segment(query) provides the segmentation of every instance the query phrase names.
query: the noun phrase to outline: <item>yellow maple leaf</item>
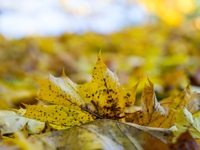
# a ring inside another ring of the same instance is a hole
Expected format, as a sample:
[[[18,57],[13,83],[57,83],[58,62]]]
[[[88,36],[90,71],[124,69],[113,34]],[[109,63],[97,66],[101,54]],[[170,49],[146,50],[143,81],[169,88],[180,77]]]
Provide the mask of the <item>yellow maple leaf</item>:
[[[154,91],[154,87],[153,83],[149,80],[149,85],[145,85],[144,89],[142,93],[141,102],[141,110],[135,112],[130,114],[126,114],[126,120],[127,122],[131,122],[142,125],[147,126],[158,127],[162,126],[161,124],[166,118],[167,112],[160,104],[157,100]]]
[[[142,125],[154,127],[169,128],[174,125],[175,122],[177,117],[176,114],[176,110],[181,109],[187,108],[191,113],[195,113],[199,111],[200,110],[199,103],[199,94],[195,92],[191,92],[189,86],[187,87],[175,97],[171,97],[167,99],[168,103],[166,106],[166,104],[162,106],[157,100],[154,91],[153,82],[152,84],[149,80],[149,86],[145,85],[142,95],[141,101],[142,105],[141,106],[141,110],[138,111],[133,113],[127,113],[126,116],[126,121],[131,122]]]
[[[175,97],[171,97],[171,101],[172,101],[169,105],[168,107],[175,109],[175,110],[179,108],[186,108],[193,114],[199,111],[200,109],[200,103],[199,98],[200,100],[200,94],[198,94],[198,93],[194,91],[194,92],[191,91],[189,85],[181,92]]]
[[[135,99],[136,94],[137,84],[130,89],[126,90],[122,87],[118,81],[117,75],[108,69],[106,65],[103,62],[101,58],[101,57],[100,53],[95,67],[94,68],[92,76],[92,80],[88,83],[81,85],[78,86],[79,94],[83,97],[85,102],[93,105],[96,111],[94,112],[96,113],[103,118],[108,118],[117,119],[123,115],[125,108],[134,105]]]
[[[126,90],[121,86],[115,73],[109,70],[102,60],[100,52],[93,72],[91,81],[87,83],[79,85],[73,82],[63,73],[60,78],[53,77],[52,75],[47,79],[38,80],[40,87],[40,93],[37,99],[54,105],[48,105],[44,106],[38,105],[26,105],[26,113],[23,115],[26,117],[37,119],[44,122],[48,122],[56,128],[59,129],[81,124],[98,118],[116,119],[120,119],[124,117],[124,112],[127,107],[133,106],[135,101],[136,91],[138,83],[130,89]]]

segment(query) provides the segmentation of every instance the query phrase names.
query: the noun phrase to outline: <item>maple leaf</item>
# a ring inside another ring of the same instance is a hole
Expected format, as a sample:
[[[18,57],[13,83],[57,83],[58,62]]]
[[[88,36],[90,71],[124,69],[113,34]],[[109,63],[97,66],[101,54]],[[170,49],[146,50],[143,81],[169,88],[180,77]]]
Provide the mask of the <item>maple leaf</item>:
[[[109,70],[103,62],[101,57],[101,53],[99,53],[98,59],[93,71],[92,78],[90,82],[84,84],[78,85],[73,82],[63,73],[60,78],[53,77],[52,75],[47,79],[38,80],[40,87],[40,92],[38,98],[39,100],[53,104],[44,106],[38,105],[26,105],[26,112],[24,116],[39,120],[44,122],[48,121],[51,125],[55,125],[55,128],[60,129],[65,127],[69,127],[91,121],[91,120],[99,118],[118,119],[124,117],[124,112],[127,107],[134,105],[137,87],[138,83],[130,89],[126,90],[119,84],[116,74]]]
[[[166,119],[167,112],[159,103],[156,98],[154,91],[154,87],[153,83],[149,80],[149,85],[145,85],[144,89],[142,93],[141,102],[141,110],[134,112],[135,113],[130,113],[126,114],[126,120],[127,122],[131,122],[142,125],[147,126],[158,127],[162,126],[162,122]]]
[[[145,85],[142,95],[141,102],[141,110],[137,111],[133,113],[127,113],[126,116],[126,120],[127,122],[131,122],[142,125],[154,127],[169,128],[174,125],[177,116],[176,115],[176,110],[182,109],[186,108],[193,113],[198,112],[200,109],[199,105],[200,101],[200,97],[198,93],[194,92],[191,92],[191,91],[188,85],[181,93],[177,95],[178,96],[168,98],[167,101],[167,105],[166,104],[162,106],[157,100],[154,92],[154,88],[153,83],[152,84],[149,80],[149,86]],[[160,101],[164,103],[166,102],[166,101]]]
[[[174,98],[172,96],[171,101],[172,101],[168,107],[175,109],[175,110],[179,108],[186,108],[193,114],[199,111],[200,109],[200,94],[194,91],[194,92],[191,91],[189,85],[181,92],[180,93],[180,94]]]
[[[126,90],[122,87],[118,81],[117,75],[108,69],[106,65],[103,62],[101,58],[101,57],[100,53],[95,67],[94,68],[92,76],[92,80],[88,83],[81,85],[78,86],[80,94],[81,94],[85,101],[85,102],[93,104],[95,108],[97,114],[103,118],[110,118],[115,119],[120,118],[123,114],[125,110],[126,107],[129,107],[133,105],[135,101],[136,91],[138,83],[130,89]]]

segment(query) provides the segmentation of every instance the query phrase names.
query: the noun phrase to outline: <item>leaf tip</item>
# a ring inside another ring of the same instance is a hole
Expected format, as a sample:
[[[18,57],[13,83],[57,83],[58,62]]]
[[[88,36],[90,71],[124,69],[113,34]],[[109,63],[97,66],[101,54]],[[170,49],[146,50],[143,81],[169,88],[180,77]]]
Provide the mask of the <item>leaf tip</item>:
[[[22,102],[21,104],[27,108],[28,106],[29,105]]]
[[[186,86],[186,90],[190,91],[190,83]]]
[[[153,86],[153,82],[148,78],[150,77],[147,77],[147,80],[150,86]]]
[[[102,56],[101,51],[100,49],[98,56],[98,61],[101,61],[102,60]]]
[[[65,74],[65,69],[63,68],[61,77],[62,76],[63,77],[67,77],[66,72]]]

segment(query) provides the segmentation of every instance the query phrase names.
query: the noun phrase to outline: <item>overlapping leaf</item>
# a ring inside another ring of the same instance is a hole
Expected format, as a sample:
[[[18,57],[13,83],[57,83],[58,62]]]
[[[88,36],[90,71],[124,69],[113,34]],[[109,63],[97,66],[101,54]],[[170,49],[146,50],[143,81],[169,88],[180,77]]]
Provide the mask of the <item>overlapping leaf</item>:
[[[92,104],[95,110],[94,112],[96,113],[103,118],[108,118],[117,119],[123,116],[124,111],[126,107],[132,106],[134,104],[136,92],[137,84],[130,89],[126,90],[119,84],[118,79],[115,73],[111,72],[103,62],[100,55],[99,56],[99,57],[95,67],[93,71],[92,80],[88,83],[81,85],[78,86],[80,95],[84,98],[85,102],[88,103]]]
[[[123,149],[143,149],[147,140],[153,137],[160,141],[161,140],[160,144],[163,144],[168,148],[165,144],[171,141],[173,134],[169,128],[175,124],[176,130],[173,130],[176,138],[187,129],[195,139],[199,139],[199,111],[200,97],[198,93],[190,91],[189,86],[178,95],[174,96],[162,101],[159,103],[156,98],[153,83],[149,80],[149,85],[145,85],[142,95],[141,102],[141,109],[135,112],[130,112],[126,109],[134,105],[136,93],[137,84],[127,91],[119,84],[116,74],[109,70],[103,62],[100,53],[92,75],[92,79],[87,83],[79,85],[71,81],[64,73],[61,77],[57,78],[50,75],[49,79],[38,80],[40,87],[40,92],[37,100],[44,102],[37,105],[31,105],[23,104],[27,108],[18,110],[19,114],[24,115],[19,119],[26,117],[33,119],[40,120],[45,125],[49,127],[55,129],[61,130],[56,132],[34,137],[40,147],[45,149],[43,143],[41,146],[41,141],[52,148],[55,149],[59,148],[64,149]],[[19,130],[26,129],[30,126],[29,121],[21,121],[18,125],[19,115],[13,119],[9,120],[9,126],[6,125],[6,129],[4,133],[12,133]],[[19,145],[25,141],[24,137],[7,138]],[[6,119],[11,118],[7,116],[1,123],[5,126]],[[125,121],[121,118],[125,118],[128,123],[121,123],[117,121]],[[24,145],[27,146],[33,146],[32,142]],[[18,126],[9,127],[14,124]],[[70,128],[66,130],[62,130],[60,129]]]
[[[153,139],[157,139],[162,141],[165,143],[169,141],[169,137],[172,137],[172,133],[170,130],[162,129],[150,128],[141,126],[134,124],[126,124],[118,122],[114,120],[102,119],[96,120],[85,124],[78,127],[73,127],[69,129],[41,135],[36,137],[32,136],[31,138],[41,139],[44,142],[56,149],[71,149],[75,150],[80,149],[78,150],[93,149],[106,149],[113,150],[130,149],[134,150],[143,149],[143,147],[146,142],[146,134],[150,136]]]
[[[154,88],[153,84],[149,81],[149,86],[145,85],[142,96],[141,101],[142,105],[141,106],[141,110],[138,111],[131,114],[127,114],[126,117],[126,121],[131,122],[133,122],[137,124],[148,126],[165,128],[169,128],[174,125],[177,116],[176,115],[176,110],[187,108],[191,113],[199,112],[200,108],[199,106],[200,100],[199,94],[195,92],[191,92],[188,85],[180,94],[175,97],[171,97],[167,99],[167,102],[163,100],[163,103],[168,103],[162,106],[160,104],[157,100],[154,92]]]
[[[141,101],[142,105],[141,106],[141,110],[138,111],[131,114],[126,114],[126,121],[130,122],[134,122],[134,123],[147,126],[160,127],[166,127],[162,125],[163,121],[165,121],[167,115],[167,111],[163,108],[157,100],[155,95],[154,90],[153,83],[149,81],[149,86],[147,85],[145,85],[142,95]],[[166,123],[169,124],[169,122]]]

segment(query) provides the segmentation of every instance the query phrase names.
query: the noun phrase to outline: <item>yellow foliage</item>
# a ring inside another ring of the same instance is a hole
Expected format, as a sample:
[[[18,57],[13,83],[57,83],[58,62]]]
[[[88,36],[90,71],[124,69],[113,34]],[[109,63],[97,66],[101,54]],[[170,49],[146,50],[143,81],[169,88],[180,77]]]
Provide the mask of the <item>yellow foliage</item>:
[[[87,83],[78,85],[73,82],[64,74],[59,78],[53,77],[52,75],[47,79],[37,80],[40,85],[40,92],[37,99],[55,105],[26,105],[26,112],[24,116],[42,121],[47,122],[52,126],[57,129],[61,129],[74,126],[75,125],[79,125],[97,118],[120,119],[124,117],[124,113],[127,108],[134,105],[137,87],[138,83],[130,89],[126,90],[119,84],[118,79],[115,73],[111,72],[103,62],[101,57],[101,53],[100,53],[95,67],[93,72],[91,81]]]
[[[22,149],[27,150],[35,148],[42,149],[48,148],[82,149],[142,149],[144,145],[150,141],[158,141],[167,148],[170,146],[165,144],[173,140],[171,138],[176,138],[184,132],[188,130],[195,139],[200,139],[199,113],[200,107],[200,93],[192,92],[188,85],[178,96],[172,96],[159,102],[156,97],[154,89],[154,85],[148,78],[148,85],[144,86],[141,99],[141,107],[135,109],[135,104],[136,90],[139,82],[134,86],[127,90],[121,86],[115,73],[109,70],[102,60],[100,52],[98,59],[93,71],[91,80],[83,84],[77,84],[72,81],[64,74],[60,77],[55,77],[51,75],[48,79],[37,80],[40,85],[40,92],[37,98],[43,103],[35,105],[24,104],[25,109],[18,109],[18,115],[10,111],[11,115],[2,111],[2,115],[0,118],[1,132],[5,134],[15,132],[13,135],[3,139],[5,143],[12,145],[16,145]],[[53,131],[39,136],[34,136],[27,140],[29,134]],[[31,119],[35,119],[41,121],[40,123]],[[18,130],[22,130],[22,132],[17,132]],[[32,118],[28,119],[24,117]]]
[[[175,136],[174,139],[175,141],[180,135],[188,130],[193,137],[194,138],[198,139],[199,141],[200,139],[200,117],[198,113],[198,115],[196,114],[192,115],[186,108],[184,109],[180,109],[176,111],[176,119],[175,124],[171,129],[173,132]]]
[[[149,81],[149,86],[144,85],[146,86],[145,87],[142,94],[141,103],[141,110],[137,111],[133,113],[127,113],[126,116],[126,120],[127,122],[131,122],[142,125],[147,126],[165,128],[169,128],[174,125],[175,122],[177,118],[176,113],[177,110],[186,108],[192,113],[194,113],[199,112],[200,108],[199,106],[200,100],[199,94],[195,93],[197,92],[192,92],[189,88],[189,86],[183,90],[180,94],[174,97],[174,96],[168,98],[167,101],[163,100],[163,107],[157,100],[154,91],[154,87],[152,83]]]
[[[147,8],[149,11],[154,13],[164,21],[170,25],[178,25],[184,20],[184,16],[194,11],[195,9],[195,1],[193,0],[175,0],[177,1],[171,0],[140,0],[137,2],[144,4]]]
[[[26,111],[24,115],[24,117],[33,118],[37,120],[39,120],[43,122],[48,122],[53,128],[58,129],[63,129],[71,127],[75,125],[79,125],[93,120],[93,116],[80,108],[80,107],[73,105],[66,106],[58,105],[25,105],[26,107]]]

